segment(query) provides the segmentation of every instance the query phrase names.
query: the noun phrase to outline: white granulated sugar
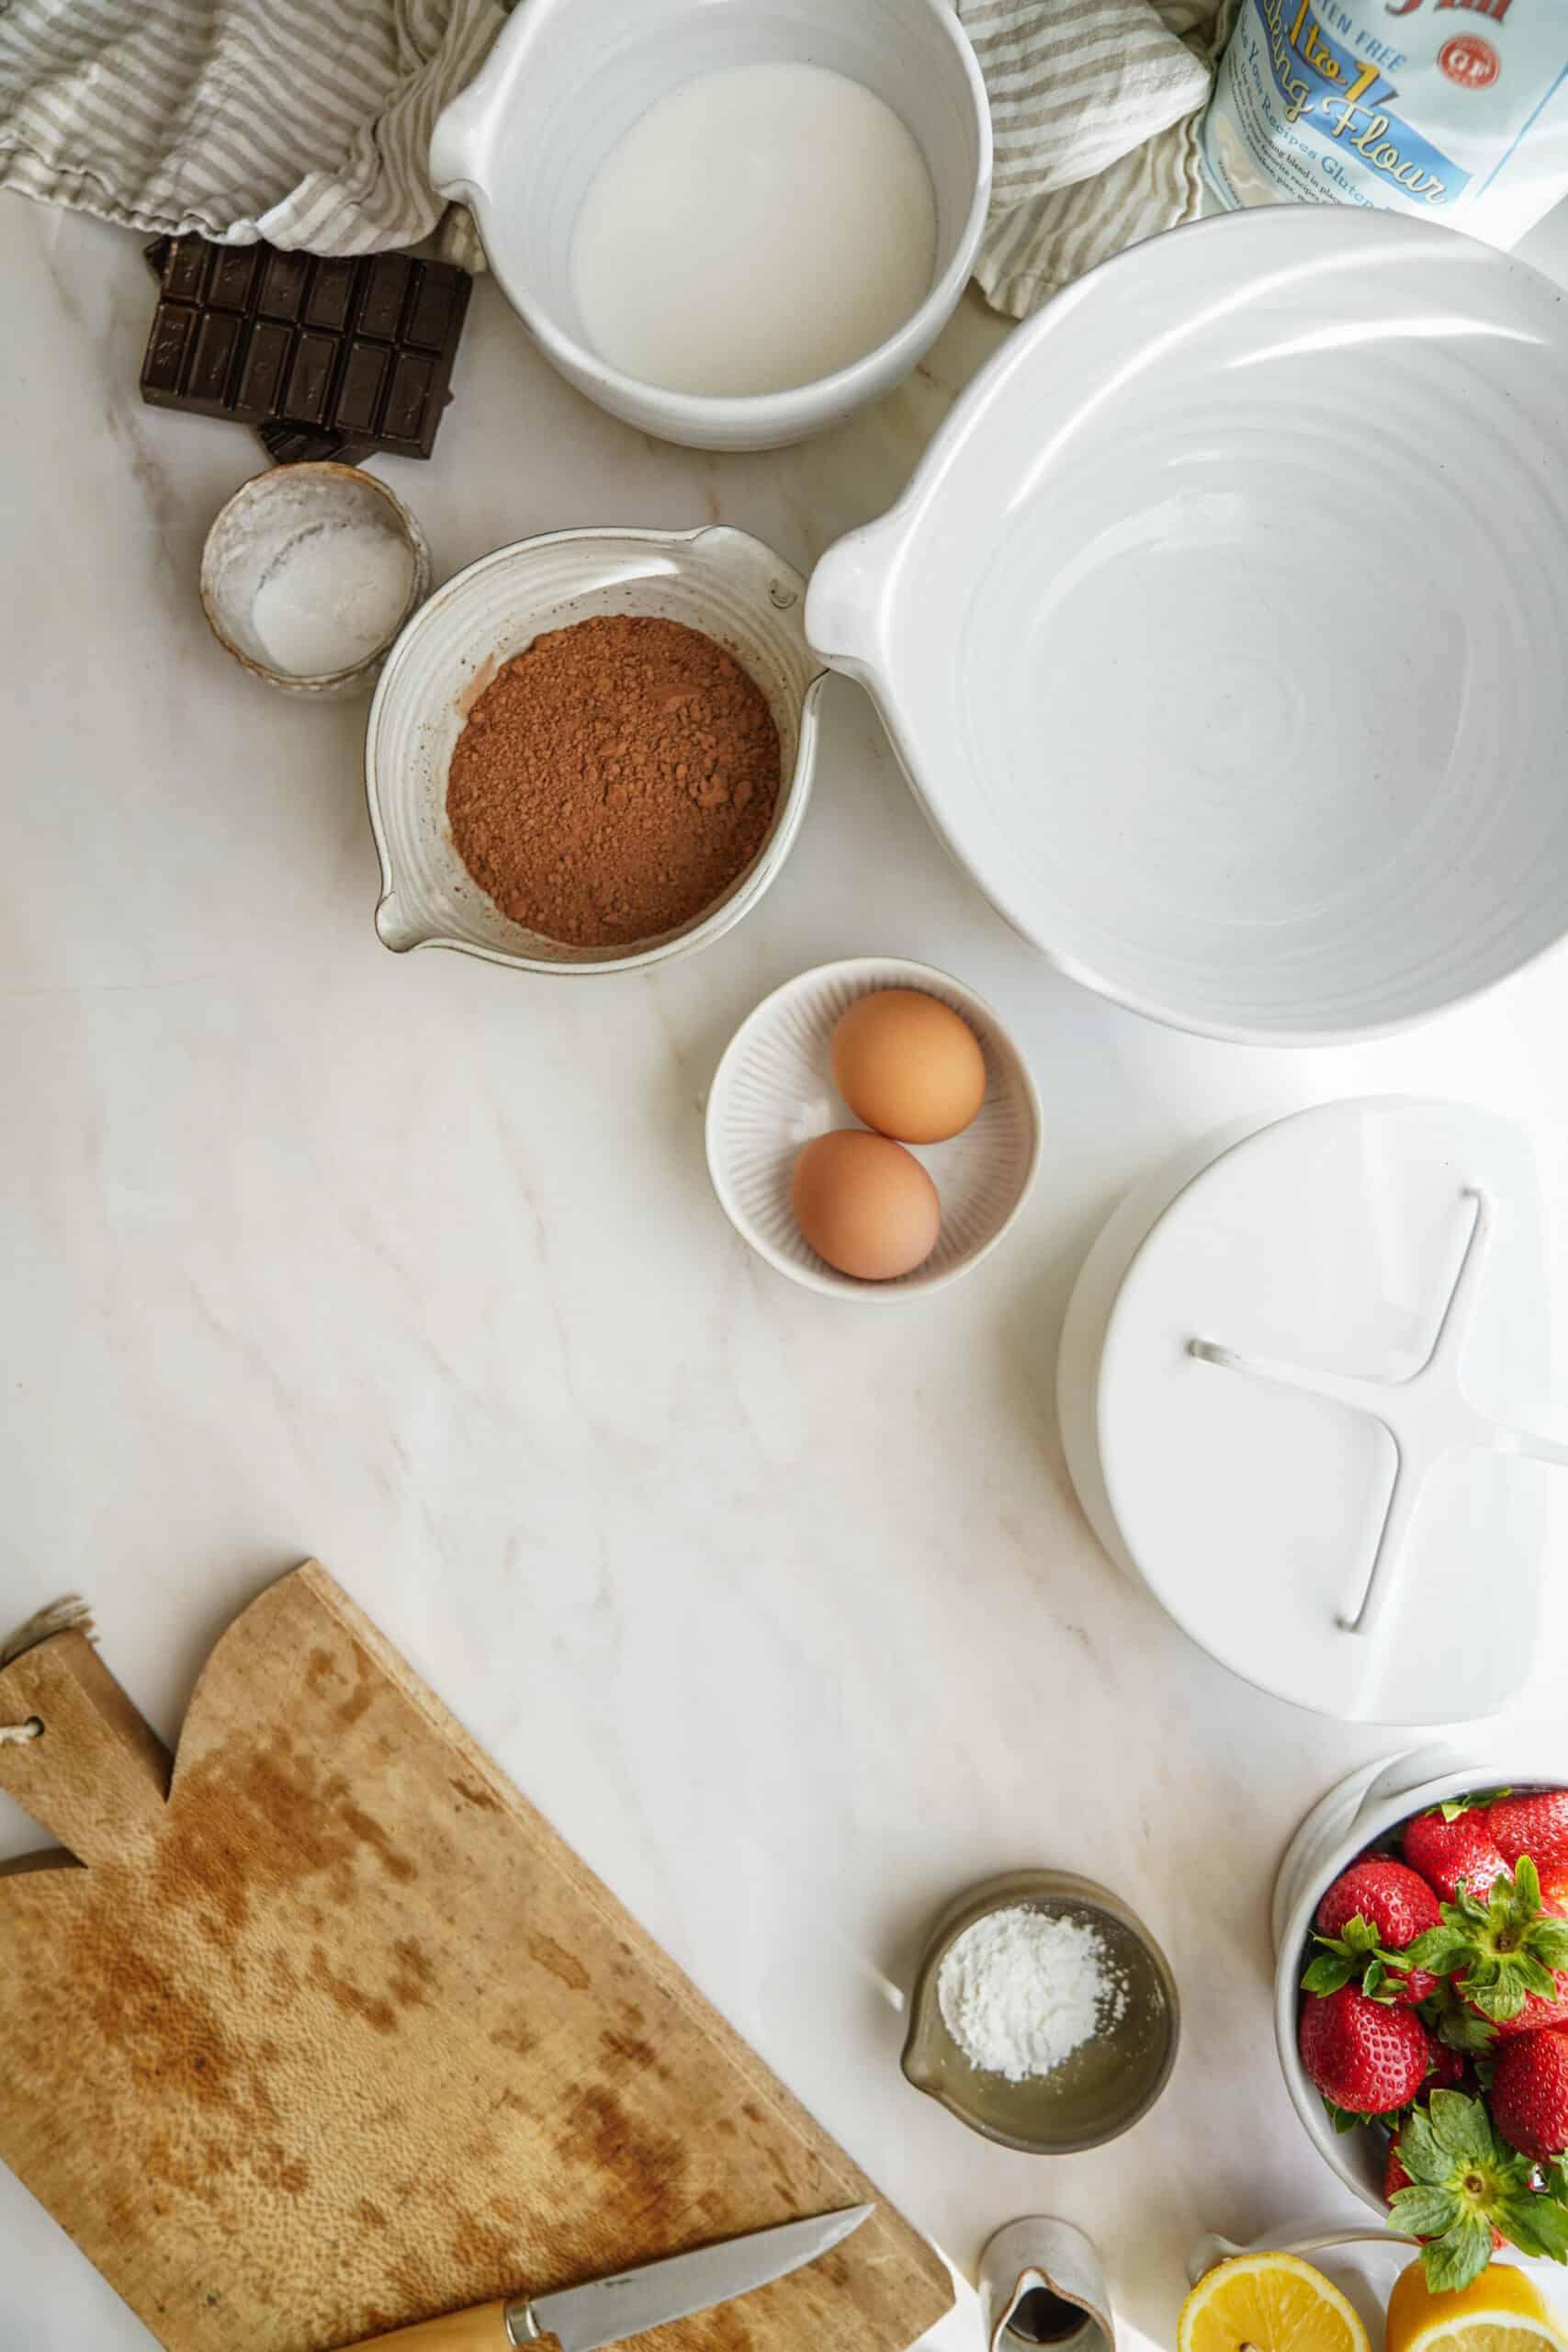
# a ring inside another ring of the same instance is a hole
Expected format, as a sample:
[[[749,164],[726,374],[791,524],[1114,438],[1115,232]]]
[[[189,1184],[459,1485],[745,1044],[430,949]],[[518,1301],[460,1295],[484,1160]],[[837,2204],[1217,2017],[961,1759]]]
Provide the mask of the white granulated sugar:
[[[975,1922],[955,1942],[943,1959],[938,1984],[940,2007],[949,2031],[973,2066],[1016,2082],[1050,2074],[1082,2044],[1117,2021],[1126,2003],[1126,1985],[1094,1924],[1083,1917],[1053,1915],[1023,1905],[990,1914]]]
[[[386,644],[407,607],[414,578],[414,557],[404,540],[380,526],[332,520],[312,524],[288,541],[259,580],[251,614],[252,628],[273,668],[289,677],[324,676],[358,665]]]

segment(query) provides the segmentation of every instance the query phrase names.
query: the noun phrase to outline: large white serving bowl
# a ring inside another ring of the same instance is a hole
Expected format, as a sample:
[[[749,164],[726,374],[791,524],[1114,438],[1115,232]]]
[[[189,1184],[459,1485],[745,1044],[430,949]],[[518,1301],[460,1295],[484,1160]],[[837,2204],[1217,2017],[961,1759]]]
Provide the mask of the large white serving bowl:
[[[654,436],[688,447],[756,450],[800,441],[884,394],[914,368],[953,313],[970,273],[987,217],[993,162],[988,102],[973,50],[949,0],[529,0],[507,19],[478,75],[440,114],[431,140],[430,175],[440,192],[471,206],[497,281],[556,368],[599,406]],[[901,118],[924,156],[937,208],[936,253],[928,293],[897,329],[862,358],[818,380],[774,393],[702,398],[648,384],[604,362],[586,339],[572,288],[571,240],[583,198],[605,155],[657,101],[708,72],[767,62],[808,63],[835,70],[868,88]]]
[[[1393,1029],[1493,984],[1561,937],[1568,921],[1568,297],[1525,264],[1435,226],[1351,208],[1280,207],[1204,220],[1131,249],[1077,284],[1010,340],[953,412],[897,507],[829,550],[810,582],[806,629],[819,654],[868,685],[931,821],[999,911],[1065,971],[1114,1001],[1181,1027],[1240,1042],[1319,1044]]]

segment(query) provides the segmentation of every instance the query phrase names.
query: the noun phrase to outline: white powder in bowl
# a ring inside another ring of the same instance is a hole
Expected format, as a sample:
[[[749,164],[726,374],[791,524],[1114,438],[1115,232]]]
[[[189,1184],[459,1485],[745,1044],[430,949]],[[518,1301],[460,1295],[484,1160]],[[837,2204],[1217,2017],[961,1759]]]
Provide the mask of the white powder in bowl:
[[[959,1937],[944,1957],[937,1982],[940,2008],[949,2031],[971,2065],[1016,2083],[1050,2074],[1081,2045],[1117,2021],[1127,2002],[1125,1977],[1112,1962],[1099,1930],[1089,1919],[1021,1905],[986,1915]]]
[[[333,674],[362,663],[387,643],[406,609],[414,581],[415,560],[405,540],[379,524],[333,518],[313,521],[285,542],[257,583],[251,616],[252,628],[273,668],[290,678]]]

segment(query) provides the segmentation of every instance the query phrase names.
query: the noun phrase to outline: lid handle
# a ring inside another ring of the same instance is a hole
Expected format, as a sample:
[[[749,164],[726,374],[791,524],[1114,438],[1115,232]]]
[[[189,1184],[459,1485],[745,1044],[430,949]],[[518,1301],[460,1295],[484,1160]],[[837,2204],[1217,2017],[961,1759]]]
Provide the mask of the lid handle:
[[[1458,1195],[1472,1218],[1456,1274],[1441,1310],[1430,1351],[1415,1372],[1394,1382],[1325,1372],[1193,1338],[1187,1351],[1199,1361],[1337,1402],[1378,1420],[1393,1444],[1396,1464],[1372,1561],[1356,1610],[1338,1618],[1340,1629],[1354,1635],[1374,1635],[1385,1623],[1392,1599],[1408,1564],[1410,1533],[1423,1486],[1438,1459],[1456,1450],[1471,1447],[1568,1467],[1568,1445],[1546,1436],[1495,1423],[1472,1407],[1463,1388],[1462,1361],[1482,1290],[1495,1227],[1494,1205],[1481,1190],[1466,1185]]]

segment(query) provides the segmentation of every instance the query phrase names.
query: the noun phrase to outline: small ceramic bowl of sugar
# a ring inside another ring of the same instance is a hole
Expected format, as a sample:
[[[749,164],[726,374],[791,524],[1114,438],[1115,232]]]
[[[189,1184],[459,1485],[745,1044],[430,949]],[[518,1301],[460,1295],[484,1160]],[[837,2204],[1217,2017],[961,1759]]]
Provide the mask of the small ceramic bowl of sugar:
[[[946,973],[904,958],[855,957],[807,970],[774,991],[742,1023],[723,1056],[709,1091],[705,1136],[710,1175],[720,1204],[740,1236],[778,1272],[825,1295],[872,1300],[905,1299],[942,1288],[976,1266],[1000,1242],[1023,1206],[1040,1160],[1043,1118],[1038,1092],[1022,1057],[985,1000]],[[863,998],[903,990],[934,999],[965,1024],[984,1058],[984,1091],[977,1109],[958,1132],[933,1143],[908,1142],[908,1129],[899,1130],[899,1151],[917,1162],[936,1191],[935,1246],[908,1271],[886,1279],[859,1279],[819,1256],[797,1222],[796,1169],[803,1151],[821,1136],[863,1125],[840,1090],[834,1068],[834,1037],[844,1016]]]
[[[367,689],[404,624],[430,593],[429,550],[417,522],[395,493],[373,475],[338,463],[277,466],[247,481],[218,514],[204,547],[200,581],[203,608],[218,641],[252,674],[287,693],[318,698],[335,698]]]
[[[1161,1949],[1137,1917],[1111,1890],[1070,1872],[1032,1871],[1000,1876],[966,1892],[942,1915],[927,1947],[911,1996],[903,2070],[909,2082],[985,2138],[1027,2154],[1064,2154],[1100,2146],[1132,2128],[1156,2102],[1174,2066],[1179,2034],[1179,2003],[1175,1979]]]

